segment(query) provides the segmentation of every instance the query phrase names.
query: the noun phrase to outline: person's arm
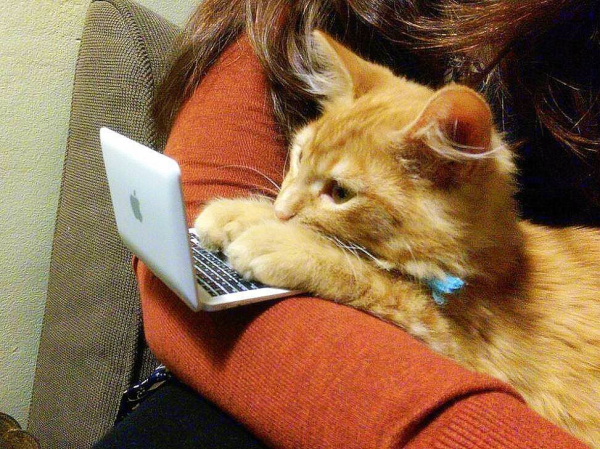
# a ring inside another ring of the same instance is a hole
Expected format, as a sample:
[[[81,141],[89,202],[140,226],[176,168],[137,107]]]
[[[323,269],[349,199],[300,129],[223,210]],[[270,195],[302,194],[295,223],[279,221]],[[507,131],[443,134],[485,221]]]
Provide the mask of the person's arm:
[[[137,271],[142,301],[145,335],[153,352],[176,376],[234,417],[270,446],[296,448],[433,447],[442,442],[444,447],[501,448],[575,448],[584,446],[527,408],[511,388],[494,379],[468,371],[432,351],[396,327],[354,309],[314,298],[296,298],[213,313],[193,313],[140,262]],[[286,150],[274,124],[265,79],[247,41],[243,39],[226,50],[177,117],[165,151],[180,162],[189,222],[193,221],[203,203],[216,196],[224,197],[243,196],[253,192],[268,193],[273,187],[267,178],[282,181]]]

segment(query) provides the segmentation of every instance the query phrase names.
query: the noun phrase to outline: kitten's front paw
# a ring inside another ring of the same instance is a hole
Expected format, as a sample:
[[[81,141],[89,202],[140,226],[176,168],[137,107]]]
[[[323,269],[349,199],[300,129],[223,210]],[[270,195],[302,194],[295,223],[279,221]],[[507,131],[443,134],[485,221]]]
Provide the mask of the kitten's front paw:
[[[197,218],[194,226],[200,242],[204,247],[210,250],[221,250],[225,248],[243,232],[250,227],[262,221],[275,218],[272,204],[269,200],[249,198],[247,199],[221,199],[210,202],[202,211]]]
[[[303,230],[296,228],[285,223],[273,222],[269,222],[250,227],[224,249],[232,267],[247,279],[256,280],[268,285],[275,287],[294,289],[306,289],[307,269],[309,272],[313,262],[311,258],[310,244]]]

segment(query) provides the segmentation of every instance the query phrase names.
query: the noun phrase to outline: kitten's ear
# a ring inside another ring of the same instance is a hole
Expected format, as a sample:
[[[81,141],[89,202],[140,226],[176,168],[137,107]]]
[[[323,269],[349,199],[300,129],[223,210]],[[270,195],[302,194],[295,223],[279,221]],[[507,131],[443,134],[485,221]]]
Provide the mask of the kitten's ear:
[[[442,172],[436,173],[447,181],[451,178],[457,180],[474,175],[474,165],[486,165],[476,161],[483,162],[491,150],[491,145],[493,126],[493,119],[491,109],[483,97],[471,89],[461,85],[451,85],[441,89],[431,98],[415,121],[408,127],[407,140],[420,143],[420,147],[428,151],[430,159],[437,160],[438,164],[433,165],[441,168]]]
[[[314,30],[312,36],[312,40],[310,52],[311,61],[310,62],[311,68],[309,72],[301,75],[311,93],[323,97],[327,102],[342,97],[354,98],[363,94],[371,88],[376,81],[376,74],[383,69],[363,59],[322,31]]]

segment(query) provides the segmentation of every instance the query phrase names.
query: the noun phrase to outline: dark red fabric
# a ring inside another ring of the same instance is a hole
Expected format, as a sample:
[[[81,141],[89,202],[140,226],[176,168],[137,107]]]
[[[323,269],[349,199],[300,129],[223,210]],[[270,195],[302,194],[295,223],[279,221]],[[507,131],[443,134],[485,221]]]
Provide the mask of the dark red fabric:
[[[152,350],[179,378],[229,413],[272,447],[299,448],[434,448],[575,448],[584,446],[528,409],[511,389],[497,380],[467,371],[451,361],[436,354],[398,328],[356,310],[319,299],[302,297],[215,313],[193,313],[141,263],[137,265],[146,337]],[[211,198],[247,195],[250,191],[268,192],[272,186],[258,171],[280,183],[282,177],[286,150],[275,128],[264,76],[248,42],[243,39],[226,50],[177,117],[165,152],[180,162],[188,215],[190,224],[203,203]]]

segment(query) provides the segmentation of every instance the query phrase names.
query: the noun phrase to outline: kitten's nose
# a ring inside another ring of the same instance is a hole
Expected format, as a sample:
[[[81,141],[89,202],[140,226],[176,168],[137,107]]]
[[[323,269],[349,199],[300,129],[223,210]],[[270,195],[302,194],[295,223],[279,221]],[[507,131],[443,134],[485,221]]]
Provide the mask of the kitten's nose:
[[[275,207],[275,214],[277,218],[283,221],[286,221],[290,219],[296,215],[296,213],[290,209],[287,209]]]

